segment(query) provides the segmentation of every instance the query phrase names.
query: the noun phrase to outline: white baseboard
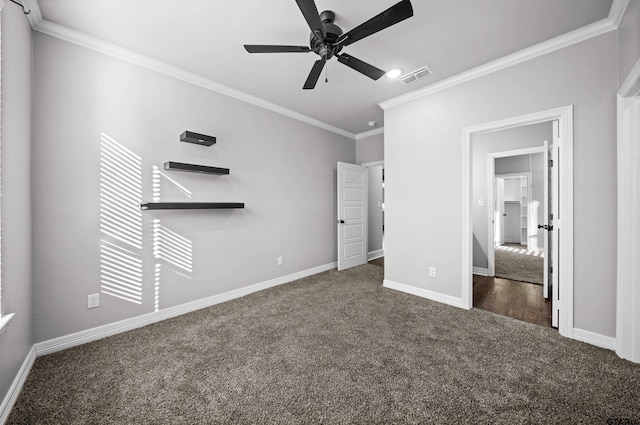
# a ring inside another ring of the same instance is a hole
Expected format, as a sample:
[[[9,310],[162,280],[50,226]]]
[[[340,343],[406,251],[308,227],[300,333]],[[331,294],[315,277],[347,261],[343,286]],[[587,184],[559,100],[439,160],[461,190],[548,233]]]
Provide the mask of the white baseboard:
[[[383,287],[395,290],[424,298],[457,307],[462,309],[462,299],[455,297],[407,285],[384,279]]]
[[[456,307],[462,308],[462,299],[411,286],[384,279],[383,287],[396,290],[446,304]],[[581,329],[574,328],[570,338],[596,346],[614,351],[617,343],[615,338],[606,336]]]
[[[572,338],[576,340],[607,349],[611,350],[615,350],[616,344],[616,340],[614,337],[610,337],[588,331],[583,330],[581,329],[573,328],[573,333]]]
[[[476,267],[474,265],[473,270],[473,274],[484,276],[489,276],[489,273],[488,268]]]
[[[36,358],[36,351],[35,347],[32,347],[25,359],[5,397],[0,404],[0,424],[5,424],[20,392],[21,391]]]
[[[368,252],[368,261],[379,258],[384,256],[384,251],[385,250],[381,249],[379,250]]]
[[[145,314],[105,325],[38,343],[34,345],[37,356],[45,355],[97,340],[144,326],[228,301],[262,290],[290,282],[336,268],[338,264],[334,262],[321,266],[277,278],[220,294],[150,313]]]

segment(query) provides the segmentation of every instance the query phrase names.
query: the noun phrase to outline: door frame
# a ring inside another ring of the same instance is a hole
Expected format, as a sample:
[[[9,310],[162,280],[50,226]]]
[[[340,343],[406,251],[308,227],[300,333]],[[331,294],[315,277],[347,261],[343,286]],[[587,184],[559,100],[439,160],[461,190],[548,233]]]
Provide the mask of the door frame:
[[[632,84],[625,81],[627,89],[618,93],[617,100],[617,185],[618,189],[617,206],[617,285],[615,353],[622,358],[640,364],[640,289],[640,265],[637,260],[640,253],[640,185],[640,148],[637,142],[640,135],[640,91],[631,91]],[[640,59],[636,65],[635,83],[640,82]]]
[[[366,168],[377,166],[382,166],[384,171],[384,160],[377,160],[379,161],[368,162],[360,164]],[[384,232],[383,234],[383,242],[381,250],[381,255],[374,254],[374,255],[370,257],[368,251],[367,254],[368,261],[382,257],[384,257]],[[369,190],[369,182],[367,179],[367,190]],[[368,224],[369,218],[367,218],[367,226]],[[378,253],[378,251],[374,251],[374,253]],[[384,178],[383,180],[383,186],[384,184]],[[384,202],[384,196],[383,198],[383,204]],[[383,210],[384,212],[384,207]],[[370,236],[369,234],[368,237]]]
[[[558,120],[560,137],[559,148],[559,157],[560,191],[559,209],[562,222],[559,238],[560,246],[559,254],[560,310],[558,330],[560,334],[566,337],[573,338],[573,294],[574,290],[573,273],[573,114],[573,104],[563,107],[481,124],[464,128],[462,132],[463,179],[462,184],[463,205],[462,222],[461,303],[463,308],[471,309],[473,302],[473,247],[471,159],[471,144],[473,135],[483,133],[551,121]]]
[[[494,211],[494,202],[496,195],[495,178],[502,176],[511,176],[528,175],[528,191],[531,191],[531,173],[512,173],[499,175],[495,175],[495,159],[536,153],[544,153],[544,145],[532,147],[512,150],[507,151],[493,152],[487,154],[487,204],[491,209],[491,214],[487,214],[487,230],[494,229],[493,217]],[[495,261],[494,234],[488,235],[487,256],[488,261],[487,268],[489,276],[494,276],[495,272]]]

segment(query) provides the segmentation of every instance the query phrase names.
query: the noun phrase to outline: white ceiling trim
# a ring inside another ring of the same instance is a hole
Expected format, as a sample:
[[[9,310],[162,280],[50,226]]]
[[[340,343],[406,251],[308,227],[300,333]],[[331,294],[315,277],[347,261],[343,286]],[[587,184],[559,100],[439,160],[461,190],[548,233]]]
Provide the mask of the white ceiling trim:
[[[36,25],[43,20],[40,8],[37,0],[23,0],[23,4],[25,4],[29,6],[30,13],[27,16],[28,19],[33,29],[35,29]]]
[[[616,30],[620,24],[625,12],[628,5],[629,0],[613,0],[609,13],[608,18],[615,26]]]
[[[44,34],[84,47],[115,58],[168,76],[218,93],[297,120],[354,140],[357,135],[332,125],[268,101],[205,78],[196,74],[108,42],[45,20],[42,17],[37,0],[26,0],[33,11],[28,15],[32,28]]]
[[[378,103],[385,110],[435,93],[442,90],[473,80],[532,59],[581,42],[617,29],[628,4],[628,0],[613,0],[608,17],[594,23],[540,43],[512,54],[469,70],[454,76],[394,98]]]
[[[380,127],[375,129],[356,134],[355,136],[355,140],[359,140],[375,135],[379,134],[384,133],[384,127]]]

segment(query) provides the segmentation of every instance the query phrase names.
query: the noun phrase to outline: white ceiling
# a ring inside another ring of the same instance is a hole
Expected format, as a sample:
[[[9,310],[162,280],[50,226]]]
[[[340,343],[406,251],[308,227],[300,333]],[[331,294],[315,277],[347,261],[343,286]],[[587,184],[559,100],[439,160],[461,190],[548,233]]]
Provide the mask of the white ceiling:
[[[272,44],[307,45],[310,31],[294,0],[38,0],[44,20],[81,32],[164,62],[355,134],[372,130],[366,123],[372,120],[383,126],[383,112],[378,103],[433,83],[608,17],[613,0],[412,0],[415,16],[346,47],[345,52],[384,70],[399,67],[405,72],[427,65],[434,71],[433,75],[408,85],[385,78],[374,81],[331,59],[327,67],[329,82],[324,83],[324,72],[314,90],[302,90],[302,86],[317,56],[312,53],[248,54],[242,44]],[[345,32],[395,4],[398,0],[315,0],[319,11],[328,9],[336,12],[336,22]]]

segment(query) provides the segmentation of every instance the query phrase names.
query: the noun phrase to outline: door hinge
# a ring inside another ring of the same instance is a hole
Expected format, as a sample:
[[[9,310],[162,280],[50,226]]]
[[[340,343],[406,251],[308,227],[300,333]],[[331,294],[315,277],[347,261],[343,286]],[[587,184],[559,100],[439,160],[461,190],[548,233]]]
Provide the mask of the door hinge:
[[[550,267],[550,274],[553,274],[553,267]]]

